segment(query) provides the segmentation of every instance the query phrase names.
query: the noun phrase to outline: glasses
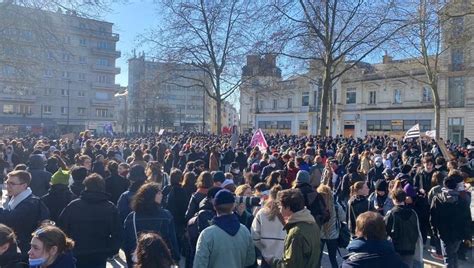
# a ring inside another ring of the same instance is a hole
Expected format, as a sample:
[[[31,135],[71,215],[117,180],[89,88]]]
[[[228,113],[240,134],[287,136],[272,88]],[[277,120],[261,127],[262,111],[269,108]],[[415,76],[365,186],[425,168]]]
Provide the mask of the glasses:
[[[26,183],[23,183],[19,182],[21,183],[17,183],[10,181],[6,180],[8,181],[3,182],[7,185],[10,186],[15,186],[24,184]]]

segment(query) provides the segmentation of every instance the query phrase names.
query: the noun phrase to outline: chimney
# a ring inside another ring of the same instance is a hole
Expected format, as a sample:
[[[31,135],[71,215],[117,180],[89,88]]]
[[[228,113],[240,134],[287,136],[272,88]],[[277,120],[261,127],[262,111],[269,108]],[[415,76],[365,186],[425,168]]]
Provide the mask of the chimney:
[[[257,55],[247,55],[247,66],[256,65],[258,64],[259,60],[259,56]]]
[[[383,64],[387,64],[391,62],[392,62],[393,58],[393,57],[388,55],[387,51],[385,51],[385,55],[383,57]]]
[[[273,67],[277,66],[276,65],[276,55],[272,54],[265,54],[264,58],[265,58],[266,63]]]

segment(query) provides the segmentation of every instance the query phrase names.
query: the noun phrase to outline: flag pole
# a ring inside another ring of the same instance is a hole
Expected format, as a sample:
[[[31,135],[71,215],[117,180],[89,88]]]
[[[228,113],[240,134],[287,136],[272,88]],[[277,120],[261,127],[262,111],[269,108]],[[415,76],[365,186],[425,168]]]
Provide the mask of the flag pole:
[[[422,140],[421,129],[420,131],[419,139],[420,145],[421,155],[423,155],[423,151]]]

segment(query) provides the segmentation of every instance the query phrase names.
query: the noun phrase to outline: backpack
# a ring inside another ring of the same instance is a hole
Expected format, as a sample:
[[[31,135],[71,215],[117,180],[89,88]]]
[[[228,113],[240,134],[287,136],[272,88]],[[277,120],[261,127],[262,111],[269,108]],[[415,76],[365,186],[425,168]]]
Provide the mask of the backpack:
[[[320,185],[323,172],[324,168],[321,168],[313,166],[310,170],[311,171],[310,176],[310,185],[314,187],[318,187]]]
[[[390,211],[393,223],[391,229],[391,233],[390,235],[396,252],[415,252],[416,244],[418,240],[419,236],[418,227],[418,219],[416,213],[410,209],[411,213],[410,217],[406,220],[402,218],[399,211]]]
[[[208,227],[212,224],[212,220],[215,215],[211,210],[201,210],[194,216],[188,221],[186,230],[189,241],[193,247],[195,247],[200,234],[204,229]]]
[[[325,223],[329,221],[330,217],[330,212],[321,195],[316,192],[311,192],[305,195],[304,196],[306,205],[307,204],[309,204],[308,208],[310,211],[316,222],[320,227]]]

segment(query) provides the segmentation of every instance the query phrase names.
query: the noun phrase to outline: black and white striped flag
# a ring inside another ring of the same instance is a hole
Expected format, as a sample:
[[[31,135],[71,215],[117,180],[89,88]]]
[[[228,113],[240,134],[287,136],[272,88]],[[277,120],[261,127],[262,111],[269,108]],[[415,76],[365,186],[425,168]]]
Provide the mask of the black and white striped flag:
[[[415,125],[407,131],[404,137],[404,141],[409,138],[419,138],[420,136],[420,131],[419,124],[417,124]]]

